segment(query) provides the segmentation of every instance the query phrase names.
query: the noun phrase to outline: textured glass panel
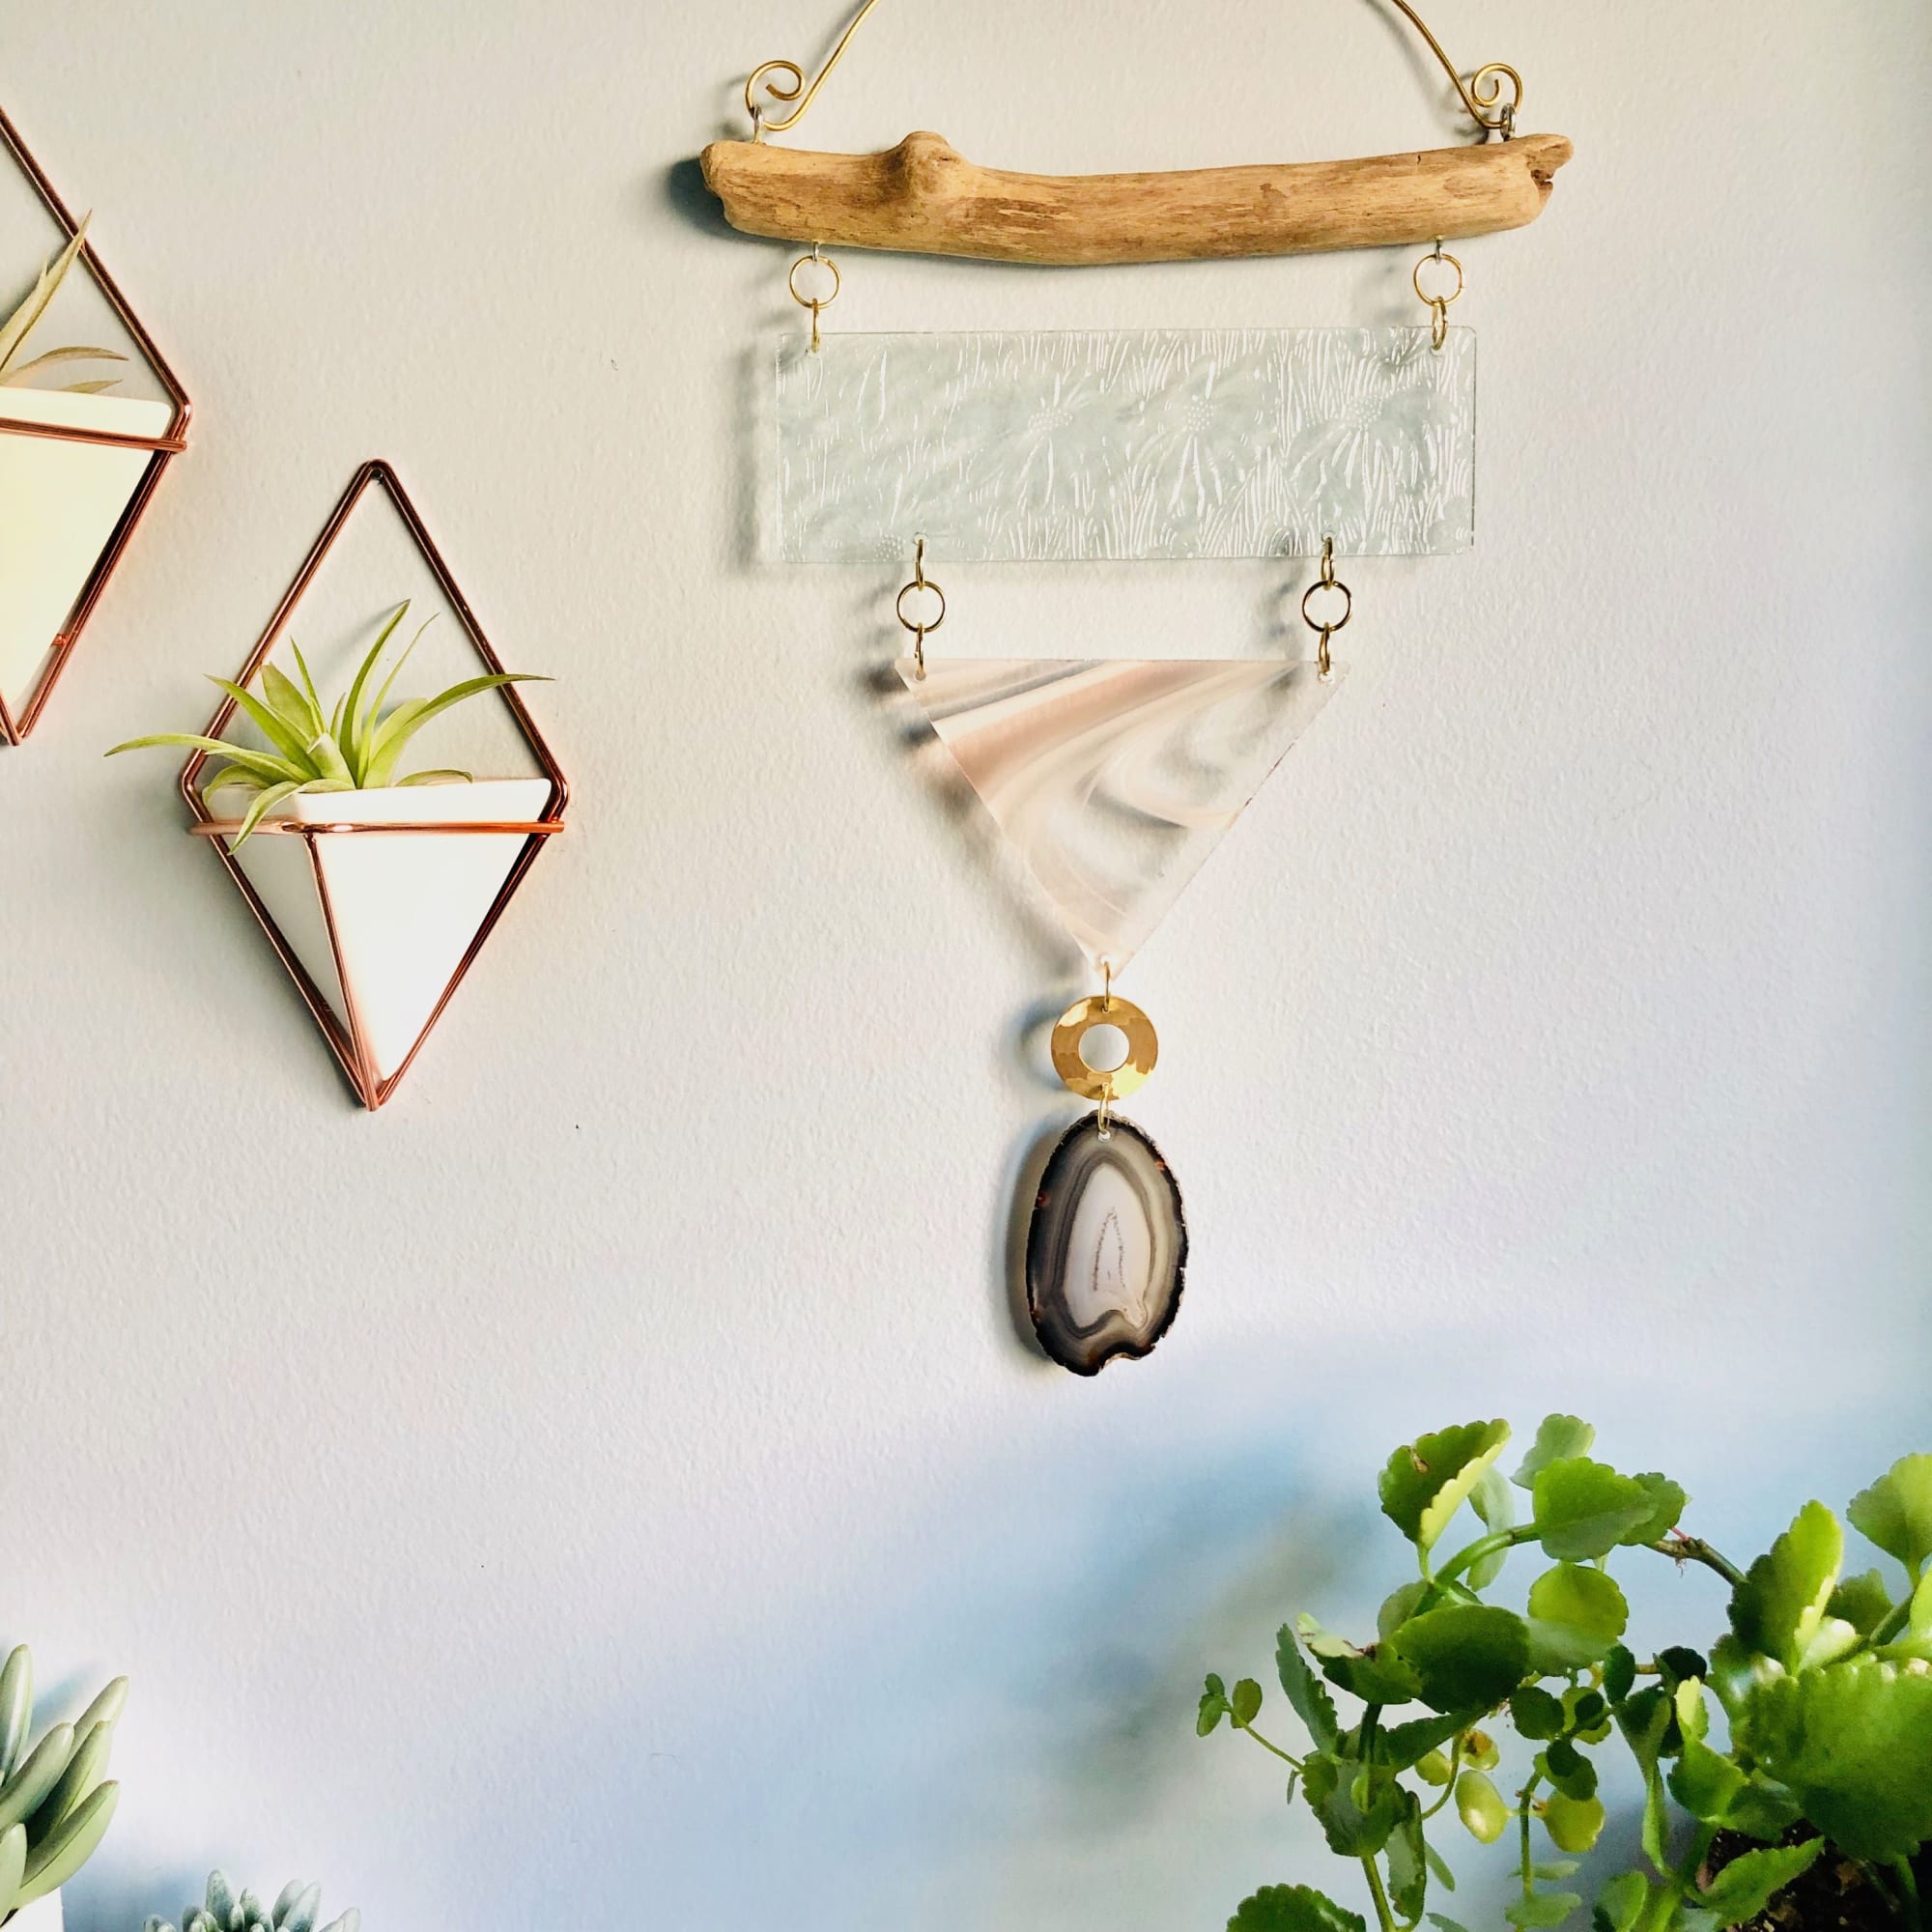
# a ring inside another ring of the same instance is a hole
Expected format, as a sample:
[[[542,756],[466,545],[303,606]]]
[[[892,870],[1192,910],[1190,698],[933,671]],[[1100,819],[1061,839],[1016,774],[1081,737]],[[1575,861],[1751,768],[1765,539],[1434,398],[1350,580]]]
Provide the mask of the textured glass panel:
[[[828,335],[815,355],[798,331],[787,334],[777,354],[777,478],[768,552],[786,561],[896,562],[922,533],[937,558],[974,561],[1314,555],[1330,534],[1342,555],[1439,554],[1467,550],[1473,539],[1475,345],[1472,331],[1453,328],[1442,353],[1432,351],[1426,327],[1350,329]]]
[[[1075,941],[1094,963],[1124,968],[1298,737],[1312,724],[1341,679],[1321,680],[1314,664],[1266,660],[995,660],[928,657],[923,674],[910,658],[896,668],[966,780],[1007,836]]]

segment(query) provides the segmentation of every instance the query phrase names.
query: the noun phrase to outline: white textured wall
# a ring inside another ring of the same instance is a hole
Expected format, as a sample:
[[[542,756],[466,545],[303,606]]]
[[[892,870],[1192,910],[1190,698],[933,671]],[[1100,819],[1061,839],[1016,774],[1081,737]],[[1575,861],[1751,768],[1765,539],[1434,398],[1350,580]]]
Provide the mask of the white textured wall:
[[[579,1925],[816,1932],[1151,1932],[1215,1925],[1254,1883],[1321,1872],[1266,1769],[1189,1734],[1201,1669],[1264,1666],[1287,1610],[1358,1616],[1402,1568],[1368,1500],[1386,1449],[1425,1424],[1565,1405],[1605,1417],[1609,1454],[1683,1476],[1703,1529],[1745,1549],[1813,1491],[1835,1500],[1926,1434],[1928,1033],[1928,226],[1922,142],[1932,33],[1921,2],[1436,0],[1437,26],[1462,61],[1510,58],[1578,154],[1540,225],[1464,249],[1483,361],[1480,551],[1467,560],[1358,566],[1351,681],[1137,963],[1128,988],[1162,1027],[1162,1073],[1136,1106],[1185,1184],[1196,1241],[1185,1315],[1155,1359],[1079,1384],[1015,1341],[1001,1275],[1015,1164],[1064,1108],[1024,1028],[1081,982],[924,787],[874,689],[897,575],[769,573],[744,555],[744,358],[791,310],[782,249],[721,236],[687,165],[758,58],[812,55],[827,9],[745,3],[68,0],[8,10],[0,88],[195,392],[198,428],[31,749],[0,754],[0,1637],[30,1637],[57,1686],[128,1670],[122,1823],[72,1898],[75,1932],[126,1932],[219,1860],[266,1889],[307,1871],[384,1932]],[[395,458],[506,656],[560,674],[534,701],[576,783],[577,810],[388,1114],[361,1116],[221,870],[184,836],[163,760],[99,762],[109,741],[204,717],[356,462]],[[1369,3],[890,4],[803,131],[823,146],[872,147],[934,125],[976,158],[1058,171],[1335,155],[1456,138],[1438,82]],[[1342,324],[1409,318],[1406,255],[1075,273],[849,258],[840,327]],[[1271,651],[1293,575],[1261,566],[954,572],[950,644],[993,653]],[[1677,1637],[1715,1630],[1713,1591],[1659,1577],[1646,1606]]]

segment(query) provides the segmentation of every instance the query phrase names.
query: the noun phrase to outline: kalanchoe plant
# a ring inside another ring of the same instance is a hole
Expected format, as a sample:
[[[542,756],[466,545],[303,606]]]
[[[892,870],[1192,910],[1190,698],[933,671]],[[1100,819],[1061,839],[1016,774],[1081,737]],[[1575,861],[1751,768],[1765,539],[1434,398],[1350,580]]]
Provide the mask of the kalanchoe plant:
[[[51,349],[26,360],[21,359],[29,335],[49,308],[66,276],[83,250],[89,218],[84,218],[73,238],[62,251],[43,267],[30,293],[0,325],[0,386],[23,386],[33,378],[60,365],[90,362],[125,362],[128,357],[114,351],[96,347],[69,346]],[[82,381],[63,385],[69,392],[95,393],[113,386],[118,379],[108,378]]]
[[[1290,1767],[1289,1795],[1308,1803],[1334,1853],[1360,1863],[1380,1932],[1463,1931],[1428,1904],[1455,1882],[1430,1829],[1450,1807],[1480,1845],[1510,1839],[1518,1879],[1505,1918],[1518,1928],[1564,1926],[1584,1903],[1567,1885],[1605,1827],[1596,1754],[1614,1739],[1633,1756],[1643,1785],[1642,1865],[1610,1878],[1594,1899],[1595,1932],[1711,1932],[1747,1923],[1818,1864],[1860,1886],[1879,1918],[1918,1931],[1932,1832],[1932,1455],[1907,1456],[1849,1506],[1851,1524],[1905,1570],[1901,1593],[1877,1569],[1846,1577],[1840,1520],[1816,1501],[1746,1571],[1679,1527],[1686,1492],[1663,1475],[1625,1475],[1590,1456],[1595,1431],[1573,1416],[1549,1416],[1509,1481],[1499,1472],[1509,1426],[1480,1421],[1424,1435],[1395,1452],[1379,1479],[1381,1509],[1415,1548],[1420,1573],[1382,1604],[1374,1639],[1357,1645],[1304,1615],[1278,1634],[1277,1675],[1308,1740],[1291,1750],[1256,1730],[1264,1696],[1258,1681],[1208,1677],[1196,1726],[1205,1737],[1225,1721]],[[1729,1628],[1707,1652],[1667,1647],[1643,1660],[1625,1641],[1629,1608],[1609,1567],[1633,1549],[1705,1566],[1729,1586]],[[1363,1918],[1307,1886],[1274,1886],[1241,1903],[1229,1932],[1368,1932]],[[1548,1561],[1520,1609],[1488,1600],[1513,1549],[1534,1544]],[[1443,1537],[1467,1506],[1482,1532],[1444,1557]],[[1514,1733],[1518,1770],[1503,1778],[1501,1739]],[[1713,1728],[1713,1698],[1724,1716],[1727,1743]]]
[[[223,1872],[216,1870],[209,1877],[204,1904],[187,1908],[179,1932],[314,1932],[321,1906],[321,1885],[297,1881],[286,1886],[271,1908],[265,1908],[254,1893],[244,1889],[238,1893]],[[352,1907],[322,1932],[359,1932],[360,1915]],[[148,1918],[143,1932],[176,1932],[176,1928],[157,1917]]]
[[[239,847],[267,813],[296,793],[338,792],[376,787],[470,781],[470,773],[450,769],[418,770],[397,779],[396,768],[412,736],[433,719],[470,696],[519,681],[543,681],[528,673],[491,673],[465,680],[432,697],[405,699],[384,709],[391,688],[429,624],[421,625],[379,687],[368,695],[380,658],[411,609],[407,599],[392,612],[348,688],[327,717],[299,648],[290,641],[301,683],[298,687],[271,664],[263,666],[263,698],[225,678],[211,678],[265,735],[268,749],[257,749],[201,735],[170,733],[142,737],[114,747],[107,755],[152,746],[189,747],[216,753],[227,761],[204,788],[205,798],[230,788],[253,794],[234,843]]]
[[[76,1721],[55,1725],[29,1748],[34,1701],[32,1659],[25,1646],[14,1649],[0,1671],[0,1924],[15,1912],[62,1887],[85,1864],[104,1836],[118,1802],[119,1784],[104,1781],[114,1723],[124,1706],[128,1688],[125,1677],[111,1681]]]

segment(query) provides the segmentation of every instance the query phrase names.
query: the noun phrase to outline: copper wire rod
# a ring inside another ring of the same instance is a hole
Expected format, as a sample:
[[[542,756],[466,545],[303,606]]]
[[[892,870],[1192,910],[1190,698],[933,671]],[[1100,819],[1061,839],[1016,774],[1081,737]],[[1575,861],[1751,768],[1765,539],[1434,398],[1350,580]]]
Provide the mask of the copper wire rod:
[[[465,819],[459,823],[442,819],[398,819],[373,825],[351,823],[325,825],[311,819],[260,819],[249,837],[281,837],[285,838],[345,838],[354,833],[412,833],[417,837],[454,837],[483,833],[524,833],[532,838],[546,838],[565,828],[563,819]],[[209,838],[229,838],[242,831],[242,819],[203,819],[186,829]]]
[[[185,451],[187,445],[185,437],[171,435],[156,438],[22,420],[0,414],[0,432],[100,446],[175,454]]]
[[[80,259],[123,328],[138,349],[175,410],[167,434],[159,439],[138,439],[0,419],[0,434],[24,435],[148,450],[152,457],[109,540],[96,561],[63,625],[49,643],[49,660],[16,718],[0,697],[0,743],[19,747],[33,730],[72,656],[76,644],[151,500],[166,464],[185,448],[193,403],[88,241],[82,244]],[[71,242],[78,233],[78,224],[8,116],[0,109],[0,143],[28,180],[52,220]]]

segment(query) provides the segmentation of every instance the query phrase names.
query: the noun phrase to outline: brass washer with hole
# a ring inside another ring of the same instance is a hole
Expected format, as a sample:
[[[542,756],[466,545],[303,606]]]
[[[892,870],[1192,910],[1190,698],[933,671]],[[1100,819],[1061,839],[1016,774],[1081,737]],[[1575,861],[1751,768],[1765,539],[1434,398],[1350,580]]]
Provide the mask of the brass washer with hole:
[[[1086,997],[1065,1010],[1052,1032],[1050,1050],[1056,1073],[1072,1093],[1087,1100],[1111,1102],[1138,1091],[1151,1073],[1157,1061],[1158,1041],[1152,1023],[1141,1009],[1112,993]],[[1080,1046],[1088,1032],[1100,1025],[1117,1026],[1126,1038],[1126,1057],[1121,1065],[1103,1072],[1093,1068],[1081,1058]]]

